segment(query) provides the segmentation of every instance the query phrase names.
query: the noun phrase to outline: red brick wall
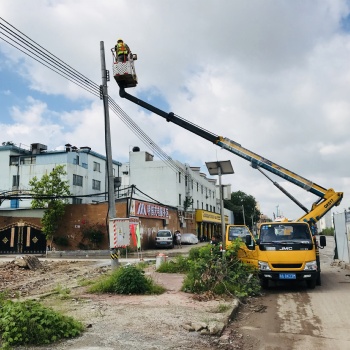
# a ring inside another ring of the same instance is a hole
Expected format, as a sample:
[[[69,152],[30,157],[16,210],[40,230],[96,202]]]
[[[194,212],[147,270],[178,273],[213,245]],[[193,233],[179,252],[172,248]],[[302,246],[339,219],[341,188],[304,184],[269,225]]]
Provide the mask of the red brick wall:
[[[61,220],[58,230],[55,235],[56,241],[53,245],[57,250],[69,250],[84,249],[84,247],[91,249],[109,249],[109,242],[106,225],[107,225],[108,207],[107,203],[99,203],[96,204],[67,205],[65,214]],[[155,235],[158,230],[165,228],[163,219],[145,218],[140,218],[140,222],[141,244],[142,250],[153,248]],[[195,233],[195,221],[187,221],[187,228],[181,229],[177,213],[177,210],[169,208],[169,224],[165,227],[173,231],[178,229],[182,232],[190,232]],[[93,246],[89,240],[83,238],[83,233],[84,229],[98,224],[104,234],[103,241],[97,246]],[[40,218],[0,216],[0,229],[3,227],[15,222],[24,221],[41,227]],[[127,211],[127,200],[116,202],[116,207],[117,217],[126,217]],[[68,239],[68,246],[58,245],[60,236]]]

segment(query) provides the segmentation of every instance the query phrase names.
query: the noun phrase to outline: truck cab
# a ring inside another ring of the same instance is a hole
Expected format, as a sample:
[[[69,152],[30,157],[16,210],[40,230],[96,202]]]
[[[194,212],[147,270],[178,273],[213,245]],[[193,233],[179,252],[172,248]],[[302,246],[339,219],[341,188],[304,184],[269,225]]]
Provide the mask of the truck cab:
[[[247,237],[246,242],[247,246],[251,249],[257,250],[257,264],[259,271],[259,276],[262,287],[267,288],[270,281],[305,281],[309,288],[315,288],[316,284],[320,284],[320,267],[318,249],[318,244],[307,223],[293,222],[272,222],[261,224],[257,239],[254,243]],[[325,236],[320,236],[320,246],[324,247],[326,244]]]

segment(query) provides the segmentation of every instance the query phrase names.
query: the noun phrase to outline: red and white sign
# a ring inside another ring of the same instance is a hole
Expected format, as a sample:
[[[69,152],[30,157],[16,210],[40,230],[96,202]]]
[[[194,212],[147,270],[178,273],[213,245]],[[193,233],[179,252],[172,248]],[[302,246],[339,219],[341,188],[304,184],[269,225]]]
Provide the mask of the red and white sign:
[[[133,200],[131,205],[130,214],[130,215],[138,217],[157,218],[161,219],[165,219],[169,218],[169,213],[168,208],[163,206],[152,203],[148,203],[135,200]]]
[[[130,238],[132,235],[133,241],[135,246],[139,247],[140,242],[140,238],[139,219],[134,217],[128,218],[116,218],[109,220],[109,228],[110,248],[118,248],[125,247],[130,245]]]

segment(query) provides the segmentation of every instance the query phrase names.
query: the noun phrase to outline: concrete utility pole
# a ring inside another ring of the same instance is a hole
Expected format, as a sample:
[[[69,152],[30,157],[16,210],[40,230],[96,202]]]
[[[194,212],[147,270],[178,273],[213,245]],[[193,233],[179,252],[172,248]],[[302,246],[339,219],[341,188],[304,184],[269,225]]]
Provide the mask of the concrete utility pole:
[[[101,69],[102,77],[102,84],[100,87],[100,97],[103,101],[104,110],[105,130],[105,143],[107,166],[108,190],[108,218],[112,219],[116,217],[115,201],[114,184],[113,168],[112,157],[111,140],[110,129],[109,108],[108,101],[108,94],[107,81],[109,81],[109,73],[106,69],[105,58],[104,43],[102,40],[100,43]],[[111,261],[111,265],[112,269],[117,267],[119,263],[117,252],[115,248],[110,248]]]

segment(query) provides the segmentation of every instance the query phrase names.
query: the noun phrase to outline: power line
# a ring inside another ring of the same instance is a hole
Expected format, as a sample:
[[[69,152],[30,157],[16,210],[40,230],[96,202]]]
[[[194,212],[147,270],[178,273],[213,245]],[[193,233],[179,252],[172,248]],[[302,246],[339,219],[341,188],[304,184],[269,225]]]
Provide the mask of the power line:
[[[1,17],[0,20],[5,23],[0,23],[0,38],[7,43],[44,66],[66,79],[84,89],[95,96],[100,97],[100,86],[73,68],[31,39],[8,22]],[[129,129],[139,137],[148,148],[152,149],[154,153],[158,155],[160,159],[164,161],[172,170],[179,174],[184,178],[188,175],[185,170],[181,167],[156,144],[132,119],[126,112],[122,110],[120,106],[109,96],[109,105],[113,112],[127,125]],[[193,179],[195,183],[200,183],[199,182]]]

